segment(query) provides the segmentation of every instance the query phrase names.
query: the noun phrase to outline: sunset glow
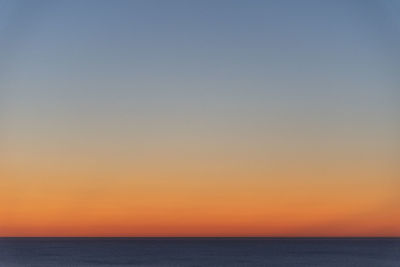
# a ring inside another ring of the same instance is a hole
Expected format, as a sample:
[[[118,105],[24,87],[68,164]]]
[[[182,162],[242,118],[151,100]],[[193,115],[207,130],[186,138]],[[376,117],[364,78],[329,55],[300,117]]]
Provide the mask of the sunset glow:
[[[11,22],[7,27],[10,43],[0,46],[0,52],[8,55],[0,66],[3,70],[0,97],[0,236],[303,236],[400,236],[400,202],[398,172],[398,124],[396,92],[398,77],[389,71],[397,52],[376,41],[382,31],[366,30],[370,21],[336,0],[324,5],[314,1],[311,9],[307,4],[285,5],[278,1],[257,1],[243,8],[236,2],[228,7],[221,2],[211,5],[198,1],[189,5],[179,1],[130,1],[102,2],[56,1],[59,3],[39,8],[18,25]],[[10,14],[25,7],[9,5]]]

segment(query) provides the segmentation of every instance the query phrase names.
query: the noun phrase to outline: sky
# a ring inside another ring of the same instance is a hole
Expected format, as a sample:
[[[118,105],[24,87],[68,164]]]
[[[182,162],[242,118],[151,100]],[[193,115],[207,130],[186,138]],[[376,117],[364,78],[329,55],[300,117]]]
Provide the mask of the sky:
[[[400,202],[398,172],[398,117],[400,50],[400,3],[391,0],[361,1],[274,0],[160,1],[88,1],[18,1],[0,0],[0,236],[400,236]]]

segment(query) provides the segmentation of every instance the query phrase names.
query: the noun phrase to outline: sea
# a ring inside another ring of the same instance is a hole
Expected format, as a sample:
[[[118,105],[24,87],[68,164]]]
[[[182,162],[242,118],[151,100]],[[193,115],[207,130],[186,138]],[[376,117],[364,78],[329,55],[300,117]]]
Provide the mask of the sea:
[[[372,267],[389,266],[400,267],[400,238],[0,238],[0,267],[20,267],[24,266],[37,267],[114,266],[239,266],[307,266]]]

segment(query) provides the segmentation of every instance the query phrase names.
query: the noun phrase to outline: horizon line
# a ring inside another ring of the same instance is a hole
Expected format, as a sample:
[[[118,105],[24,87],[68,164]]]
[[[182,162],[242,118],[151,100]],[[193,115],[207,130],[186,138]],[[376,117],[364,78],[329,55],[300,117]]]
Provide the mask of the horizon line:
[[[123,239],[156,239],[377,239],[382,238],[391,239],[396,239],[400,238],[400,236],[0,236],[0,239],[9,238],[88,238],[100,238],[107,239],[105,238],[116,239],[118,238]]]

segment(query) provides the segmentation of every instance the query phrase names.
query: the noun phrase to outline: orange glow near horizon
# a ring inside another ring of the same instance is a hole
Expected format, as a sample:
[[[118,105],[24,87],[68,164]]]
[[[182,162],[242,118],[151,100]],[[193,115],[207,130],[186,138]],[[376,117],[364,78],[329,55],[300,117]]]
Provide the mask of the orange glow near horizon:
[[[369,165],[368,170],[352,169],[325,172],[301,168],[291,170],[280,167],[270,169],[231,165],[229,169],[210,166],[200,168],[197,163],[183,167],[159,164],[158,168],[148,169],[146,165],[116,170],[111,170],[101,164],[84,168],[71,168],[65,165],[58,170],[41,165],[18,167],[10,162],[2,172],[3,177],[8,177],[2,185],[0,197],[0,236],[136,236],[140,237],[175,236],[300,236],[400,236],[400,215],[395,204],[399,199],[392,199],[396,192],[392,182],[375,179],[379,175],[390,175]],[[340,179],[342,172],[356,174],[361,178]],[[318,180],[319,175],[324,175],[324,180]]]

